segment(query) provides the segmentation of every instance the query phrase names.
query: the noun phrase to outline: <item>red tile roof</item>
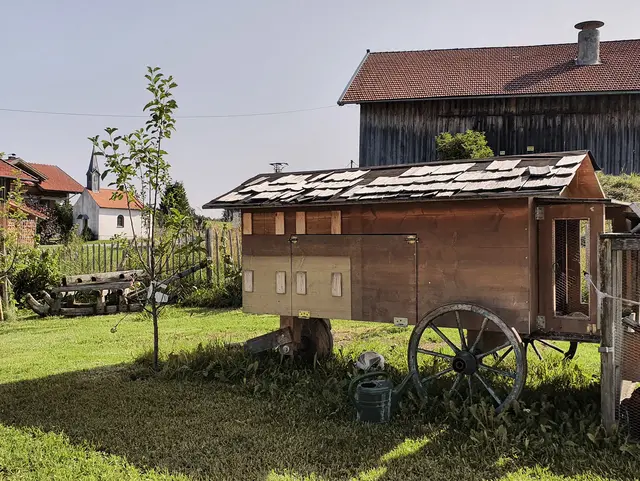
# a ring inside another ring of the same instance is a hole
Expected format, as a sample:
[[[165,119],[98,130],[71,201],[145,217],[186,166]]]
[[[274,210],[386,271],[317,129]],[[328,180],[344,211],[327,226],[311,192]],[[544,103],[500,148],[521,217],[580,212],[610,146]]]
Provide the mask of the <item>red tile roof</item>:
[[[38,210],[23,204],[20,204],[20,205],[13,201],[9,201],[9,205],[20,210],[21,210],[27,214],[40,219],[46,219],[49,217]]]
[[[338,103],[343,104],[395,100],[423,99],[447,97],[509,96],[605,92],[640,92],[640,40],[602,41],[600,47],[601,65],[576,66],[577,43],[530,46],[368,53]]]
[[[84,189],[84,187],[56,165],[42,164],[29,162],[28,164],[40,173],[47,177],[46,179],[40,182],[39,186],[42,190],[49,191],[76,193],[81,193]]]
[[[114,189],[105,189],[101,188],[98,193],[88,189],[88,192],[100,208],[124,209],[128,209],[126,195],[123,195],[121,199],[112,199],[112,195],[117,191]],[[130,204],[131,210],[142,210],[142,205],[140,201],[136,199]]]
[[[16,179],[20,178],[19,179],[23,181],[37,182],[39,180],[34,177],[8,162],[0,159],[0,177]]]

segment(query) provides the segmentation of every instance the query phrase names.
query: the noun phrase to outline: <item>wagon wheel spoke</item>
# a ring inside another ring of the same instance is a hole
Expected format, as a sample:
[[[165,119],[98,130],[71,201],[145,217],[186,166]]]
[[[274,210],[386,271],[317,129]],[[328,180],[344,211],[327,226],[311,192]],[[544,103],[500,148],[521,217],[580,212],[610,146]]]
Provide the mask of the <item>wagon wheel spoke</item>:
[[[420,381],[423,385],[428,382],[437,379],[442,376],[452,371],[454,369],[452,368],[448,368],[435,374],[427,377],[423,379]]]
[[[476,355],[476,359],[481,360],[487,356],[496,354],[501,350],[508,347],[511,347],[511,344],[508,340],[507,342],[488,351],[480,354]]]
[[[512,378],[510,379],[515,379],[516,377],[516,373],[514,372],[501,370],[494,367],[479,363],[478,366],[480,369],[484,369],[486,370],[502,376]]]
[[[457,391],[458,386],[463,378],[464,376],[464,374],[460,373],[456,376],[456,378],[449,392],[451,394]]]
[[[466,341],[464,333],[461,324],[459,313],[457,310],[455,313],[457,328],[459,333],[461,345],[462,350],[468,350],[467,347],[468,347]]]
[[[565,354],[565,352],[559,347],[551,343],[541,339],[539,339],[538,342],[539,342],[543,345],[552,349],[562,354]]]
[[[452,343],[449,339],[436,325],[432,323],[430,327],[434,330],[443,341],[452,349],[454,353],[459,353],[460,349]]]
[[[469,399],[470,402],[472,402],[472,377],[470,376],[467,377],[468,381]]]
[[[497,403],[499,405],[501,405],[503,401],[499,398],[495,392],[483,378],[477,373],[477,372],[473,374],[480,382],[489,393],[492,397]]]
[[[543,357],[537,348],[534,342],[532,341],[528,343],[534,351],[539,360],[543,360]]]
[[[488,322],[488,318],[484,317],[480,329],[475,339],[473,344],[469,350],[471,353],[475,352],[475,350],[480,340],[483,333],[486,328]]]
[[[512,346],[504,352],[496,362],[494,366],[495,367],[499,365],[512,351],[513,353],[513,348]]]
[[[441,358],[449,360],[453,360],[453,356],[434,351],[429,350],[421,348],[418,348],[417,351],[419,353]]]

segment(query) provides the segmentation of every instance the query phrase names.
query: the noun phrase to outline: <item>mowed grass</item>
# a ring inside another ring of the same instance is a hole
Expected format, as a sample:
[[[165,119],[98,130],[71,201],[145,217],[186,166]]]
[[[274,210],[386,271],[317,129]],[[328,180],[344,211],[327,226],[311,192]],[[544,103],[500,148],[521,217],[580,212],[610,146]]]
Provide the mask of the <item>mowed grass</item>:
[[[387,325],[333,321],[337,358],[309,367],[274,356],[248,357],[238,350],[226,349],[217,341],[237,342],[277,328],[278,320],[272,316],[249,316],[236,311],[219,312],[190,309],[171,309],[161,320],[161,347],[166,366],[160,375],[152,375],[139,359],[151,345],[151,322],[138,315],[77,318],[28,319],[0,326],[0,479],[109,479],[320,480],[351,479],[361,480],[430,479],[436,480],[523,479],[567,480],[637,479],[638,453],[619,438],[604,438],[597,427],[597,346],[581,345],[574,363],[563,365],[552,352],[545,350],[551,359],[544,363],[531,358],[529,388],[518,411],[496,417],[485,404],[418,407],[415,396],[408,392],[399,414],[388,425],[365,425],[356,422],[346,392],[353,357],[366,349],[384,353],[397,382],[406,372],[406,349],[410,330]]]

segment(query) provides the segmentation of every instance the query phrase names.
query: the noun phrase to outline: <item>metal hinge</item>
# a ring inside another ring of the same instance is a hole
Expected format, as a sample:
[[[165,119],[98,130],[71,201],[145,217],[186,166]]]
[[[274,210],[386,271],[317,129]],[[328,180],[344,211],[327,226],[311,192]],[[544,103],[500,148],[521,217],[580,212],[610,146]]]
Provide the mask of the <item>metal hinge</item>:
[[[418,240],[418,239],[417,235],[410,235],[405,238],[405,239],[407,243],[411,244],[415,244]]]
[[[293,244],[297,243],[298,241],[298,240],[297,236],[292,236],[289,238],[289,242]]]
[[[535,220],[541,221],[539,220],[544,220],[544,207],[536,207],[535,210]]]

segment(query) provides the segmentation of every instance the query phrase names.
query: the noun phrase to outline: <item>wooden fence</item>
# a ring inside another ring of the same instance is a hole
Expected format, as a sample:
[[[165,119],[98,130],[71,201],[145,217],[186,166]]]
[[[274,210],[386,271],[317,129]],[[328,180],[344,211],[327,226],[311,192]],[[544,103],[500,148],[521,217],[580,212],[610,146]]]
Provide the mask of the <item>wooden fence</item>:
[[[149,250],[149,241],[140,239],[137,243],[137,253],[133,242],[113,241],[86,243],[75,246],[54,245],[50,246],[41,246],[41,249],[53,251],[58,253],[62,275],[86,274],[100,272],[110,272],[140,268],[140,258],[148,262]],[[241,261],[241,237],[237,230],[220,230],[210,229],[186,236],[180,240],[183,245],[201,239],[201,245],[203,249],[193,251],[187,254],[178,252],[167,258],[163,268],[167,276],[197,264],[206,259],[211,259],[211,268],[203,269],[193,274],[193,278],[198,281],[220,284],[224,279],[224,265],[223,248],[235,265],[239,265]]]

